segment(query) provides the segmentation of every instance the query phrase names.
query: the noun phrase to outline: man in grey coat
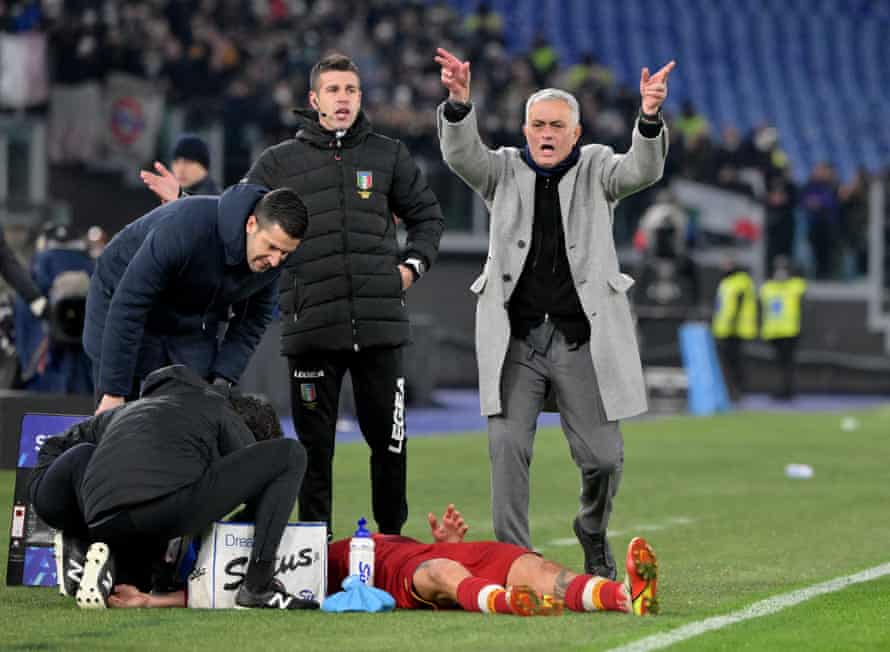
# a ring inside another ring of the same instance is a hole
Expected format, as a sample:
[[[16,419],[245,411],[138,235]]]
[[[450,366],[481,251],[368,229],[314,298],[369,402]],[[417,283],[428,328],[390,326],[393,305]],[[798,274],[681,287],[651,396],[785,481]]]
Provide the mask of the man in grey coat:
[[[548,88],[532,95],[526,103],[525,148],[487,149],[478,136],[476,111],[470,101],[470,64],[439,48],[436,58],[449,98],[438,109],[438,127],[443,157],[450,168],[483,198],[491,214],[489,254],[483,272],[470,288],[477,295],[476,342],[482,410],[488,421],[494,530],[498,540],[531,547],[528,519],[530,466],[538,414],[554,401],[573,457],[581,473],[580,507],[573,526],[584,552],[586,573],[614,578],[617,570],[605,535],[623,464],[623,440],[617,421],[646,411],[646,398],[639,353],[627,292],[635,281],[620,272],[612,232],[613,210],[617,201],[661,179],[669,140],[660,113],[673,60],[652,76],[644,67],[640,82],[642,104],[629,152],[621,155],[602,145],[581,146],[578,101],[566,92]]]

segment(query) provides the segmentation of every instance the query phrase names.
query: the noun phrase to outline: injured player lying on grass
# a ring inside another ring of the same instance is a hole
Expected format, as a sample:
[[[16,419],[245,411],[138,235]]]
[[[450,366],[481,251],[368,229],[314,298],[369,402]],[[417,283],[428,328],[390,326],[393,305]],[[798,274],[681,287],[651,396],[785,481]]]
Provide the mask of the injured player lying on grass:
[[[395,598],[397,609],[449,609],[528,616],[559,614],[565,607],[574,611],[617,611],[641,615],[658,613],[658,603],[656,597],[657,561],[653,550],[643,538],[635,538],[629,543],[626,559],[627,576],[624,583],[587,575],[577,574],[524,548],[499,542],[464,542],[468,527],[459,512],[449,505],[440,522],[431,512],[428,517],[434,543],[428,545],[404,536],[375,534],[375,586],[388,592]],[[187,603],[185,590],[161,595],[145,593],[130,585],[118,585],[107,601],[110,607],[184,607]],[[334,593],[348,574],[349,538],[328,544],[328,592]]]

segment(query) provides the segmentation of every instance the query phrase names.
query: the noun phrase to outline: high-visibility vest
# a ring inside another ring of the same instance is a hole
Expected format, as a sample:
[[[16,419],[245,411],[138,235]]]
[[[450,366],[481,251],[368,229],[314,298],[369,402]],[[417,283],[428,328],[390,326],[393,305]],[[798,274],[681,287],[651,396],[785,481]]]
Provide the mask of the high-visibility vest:
[[[715,338],[722,339],[729,337],[739,337],[743,339],[754,339],[757,335],[757,310],[756,297],[753,280],[747,272],[739,271],[725,277],[718,286],[715,310],[712,321],[712,332]]]
[[[806,281],[799,277],[792,277],[784,280],[771,280],[764,283],[760,291],[760,297],[762,313],[762,324],[761,337],[765,340],[794,337],[800,334],[801,326],[801,308],[802,298],[806,290]]]

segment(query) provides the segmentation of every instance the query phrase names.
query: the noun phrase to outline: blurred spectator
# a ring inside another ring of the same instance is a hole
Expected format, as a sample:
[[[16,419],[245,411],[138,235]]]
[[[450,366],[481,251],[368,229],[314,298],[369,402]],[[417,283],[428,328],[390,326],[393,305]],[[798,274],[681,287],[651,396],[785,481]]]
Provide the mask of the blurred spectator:
[[[766,258],[765,262],[767,267],[779,256],[784,256],[789,259],[791,258],[795,236],[795,223],[796,189],[787,172],[780,175],[775,175],[768,180],[767,194],[765,199],[766,243]]]
[[[503,18],[497,11],[493,10],[488,2],[480,2],[477,7],[476,11],[468,15],[464,21],[464,28],[472,39],[480,43],[485,43],[494,40],[498,40],[502,37],[503,27]]]
[[[746,376],[742,353],[742,343],[757,338],[757,302],[754,283],[747,269],[730,259],[725,259],[722,264],[724,274],[718,286],[712,322],[712,332],[716,342],[721,366],[729,395],[733,401],[739,400],[746,389]]]
[[[557,53],[555,49],[543,35],[539,34],[534,41],[529,55],[529,59],[535,74],[536,83],[538,87],[544,87],[549,85],[548,81],[552,73],[557,69],[559,62]]]
[[[592,85],[594,89],[609,89],[614,86],[615,79],[612,71],[598,62],[592,53],[582,54],[580,61],[566,68],[560,77],[558,86],[574,93],[583,86]]]
[[[210,152],[207,144],[199,135],[187,133],[180,136],[174,145],[171,156],[171,169],[169,170],[157,160],[154,165],[157,174],[146,171],[139,173],[143,181],[163,202],[171,201],[183,195],[220,195],[220,189],[214,180],[209,176]]]
[[[691,101],[687,100],[682,104],[681,115],[674,121],[674,127],[682,136],[683,142],[687,144],[700,139],[710,133],[710,126],[706,118],[698,113]]]
[[[22,265],[7,241],[2,226],[0,226],[0,276],[17,294],[25,303],[33,316],[39,319],[44,316],[48,304],[45,296],[31,278],[28,272]]]
[[[209,177],[210,153],[207,143],[201,138],[194,134],[183,134],[177,140],[174,146],[171,157],[171,171],[176,178],[183,192],[193,195],[218,195],[220,190],[217,184]]]
[[[845,275],[854,276],[862,276],[867,274],[868,262],[869,213],[868,202],[868,183],[869,177],[867,171],[860,168],[852,179],[847,183],[842,185],[839,190],[840,207],[842,218],[842,237],[844,246],[845,266]]]
[[[106,232],[103,228],[94,225],[88,228],[86,239],[88,256],[95,261],[102,253],[108,242],[108,236]]]
[[[835,171],[830,164],[824,162],[816,165],[813,170],[810,179],[801,192],[800,204],[806,215],[809,241],[814,261],[816,277],[822,279],[830,278],[835,270],[838,239],[840,234],[840,206]]]
[[[729,162],[721,164],[717,174],[717,186],[721,189],[749,196],[753,196],[754,192],[750,185],[741,180],[737,166]]]
[[[773,277],[763,285],[760,291],[761,313],[761,337],[773,346],[775,361],[778,368],[779,387],[773,397],[783,400],[791,400],[796,392],[794,380],[796,351],[801,330],[802,316],[802,301],[806,288],[806,282],[795,273],[787,257],[778,255],[773,262]]]
[[[67,227],[51,224],[44,229],[37,241],[36,252],[32,261],[32,276],[37,286],[49,299],[47,314],[48,328],[35,318],[23,300],[17,299],[15,306],[16,348],[21,365],[21,378],[23,389],[33,391],[92,394],[92,378],[90,362],[83,351],[81,341],[89,276],[93,270],[93,262],[87,253],[84,240],[70,237]]]

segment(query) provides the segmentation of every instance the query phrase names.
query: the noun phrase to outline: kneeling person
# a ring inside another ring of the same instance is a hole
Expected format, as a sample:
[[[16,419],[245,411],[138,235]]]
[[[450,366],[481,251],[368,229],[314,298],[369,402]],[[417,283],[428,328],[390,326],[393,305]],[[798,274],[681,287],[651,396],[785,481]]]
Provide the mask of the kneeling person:
[[[31,502],[40,518],[63,534],[57,544],[59,585],[63,594],[76,596],[79,607],[104,608],[115,584],[124,582],[147,592],[151,586],[153,562],[160,559],[169,539],[199,533],[244,503],[244,517],[257,523],[253,553],[235,603],[243,607],[317,608],[317,603],[290,596],[273,576],[276,551],[293,508],[306,465],[306,453],[298,441],[284,438],[272,406],[249,397],[232,395],[227,388],[213,387],[182,364],[153,371],[146,379],[140,399],[106,411],[49,440],[42,446],[30,485]]]

